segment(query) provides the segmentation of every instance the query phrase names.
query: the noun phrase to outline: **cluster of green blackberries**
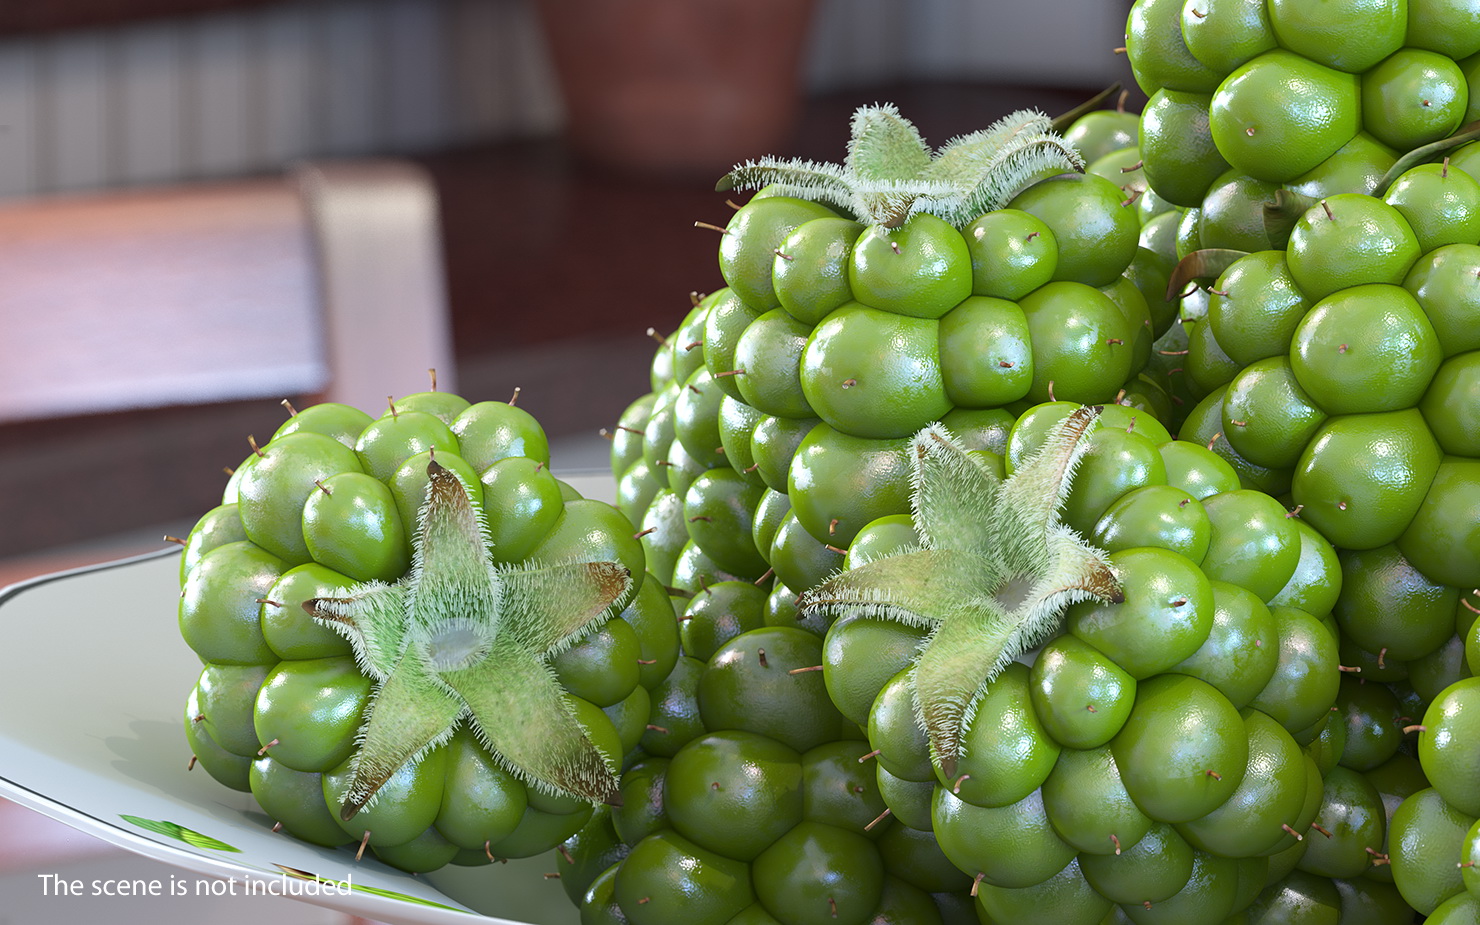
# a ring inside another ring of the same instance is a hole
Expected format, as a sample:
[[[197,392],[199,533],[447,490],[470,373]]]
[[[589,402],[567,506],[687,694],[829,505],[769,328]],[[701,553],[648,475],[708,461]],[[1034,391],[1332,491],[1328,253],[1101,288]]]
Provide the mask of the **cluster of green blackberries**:
[[[206,665],[186,707],[186,732],[199,762],[226,784],[247,790],[293,835],[417,870],[537,853],[560,843],[562,880],[585,925],[710,925],[1410,923],[1480,921],[1480,429],[1480,145],[1467,146],[1471,83],[1480,79],[1480,13],[1455,0],[1136,0],[1127,23],[1128,60],[1149,102],[1142,114],[1105,110],[1060,122],[1022,112],[932,150],[892,105],[860,108],[842,164],[766,159],[737,166],[719,188],[756,190],[716,232],[721,286],[660,337],[649,385],[610,432],[616,507],[584,499],[553,475],[540,428],[515,406],[425,392],[396,401],[380,419],[328,404],[297,413],[238,469],[223,501],[184,543],[180,629]]]

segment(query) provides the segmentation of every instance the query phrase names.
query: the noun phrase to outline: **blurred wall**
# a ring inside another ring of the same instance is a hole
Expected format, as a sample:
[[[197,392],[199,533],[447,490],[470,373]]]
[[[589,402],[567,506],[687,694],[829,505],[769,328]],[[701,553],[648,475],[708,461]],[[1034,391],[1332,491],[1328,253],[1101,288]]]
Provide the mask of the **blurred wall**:
[[[302,0],[246,9],[92,29],[0,38],[0,197],[273,171],[297,157],[426,151],[496,138],[549,134],[561,125],[559,93],[531,7],[535,0]],[[1121,43],[1125,4],[1077,0],[820,0],[805,77],[810,90],[823,91],[919,79],[977,81],[1099,88],[1119,76],[1112,48]]]

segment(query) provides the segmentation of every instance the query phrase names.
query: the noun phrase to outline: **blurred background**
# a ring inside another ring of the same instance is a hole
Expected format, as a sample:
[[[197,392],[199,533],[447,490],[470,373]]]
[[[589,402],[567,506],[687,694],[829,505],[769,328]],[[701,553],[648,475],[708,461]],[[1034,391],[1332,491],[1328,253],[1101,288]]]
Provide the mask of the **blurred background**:
[[[596,433],[646,390],[653,329],[670,332],[699,294],[719,287],[715,236],[693,222],[725,223],[731,211],[712,183],[739,160],[768,153],[840,161],[851,112],[862,103],[893,102],[937,145],[1024,106],[1060,114],[1118,80],[1135,91],[1120,46],[1129,0],[338,0],[35,0],[0,4],[0,586],[58,569],[159,548],[217,502],[229,469],[285,420],[284,398],[301,407],[321,399],[346,400],[378,415],[389,396],[425,389],[434,367],[441,387],[477,400],[518,398],[550,432],[557,469],[601,468],[606,448]],[[0,893],[34,897],[33,870],[97,857],[121,870],[116,850],[0,802]]]

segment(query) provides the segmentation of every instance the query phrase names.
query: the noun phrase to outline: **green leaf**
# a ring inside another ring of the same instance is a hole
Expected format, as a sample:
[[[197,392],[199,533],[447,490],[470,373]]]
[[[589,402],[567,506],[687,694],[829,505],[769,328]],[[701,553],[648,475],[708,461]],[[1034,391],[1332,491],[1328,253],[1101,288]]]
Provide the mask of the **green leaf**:
[[[1320,200],[1282,188],[1275,191],[1273,201],[1265,203],[1262,211],[1265,231],[1272,248],[1285,248],[1290,235],[1302,215]]]
[[[166,821],[153,820],[120,813],[120,818],[136,826],[161,835],[178,840],[197,848],[240,853],[240,849],[175,823]]]
[[[1190,253],[1177,263],[1170,275],[1167,290],[1167,300],[1180,299],[1197,279],[1217,279],[1229,266],[1249,253],[1245,251],[1223,248],[1207,248]]]
[[[513,774],[533,785],[597,802],[609,799],[617,779],[567,705],[546,659],[600,625],[632,579],[618,562],[575,562],[552,566],[534,563],[523,569],[496,569],[489,556],[482,514],[454,471],[430,461],[426,497],[419,513],[411,571],[397,584],[366,583],[334,597],[307,601],[303,608],[350,640],[359,664],[378,683],[368,706],[340,815],[346,822],[369,804],[387,780],[451,736],[459,722],[468,718]]]
[[[539,568],[501,570],[505,616],[509,632],[516,634],[524,646],[534,651],[554,653],[561,651],[605,621],[614,602],[626,594],[632,583],[629,571],[614,562],[578,562]]]
[[[1095,407],[1079,407],[1051,432],[1037,451],[1023,461],[1003,484],[1000,503],[990,510],[1006,575],[1041,573],[1050,567],[1048,541],[1084,447],[1084,440],[1097,422],[1099,409]]]
[[[1058,630],[1066,606],[1089,597],[1117,601],[1123,594],[1105,555],[1059,521],[1059,510],[1100,408],[1077,407],[1001,485],[939,424],[916,435],[912,459],[913,519],[923,546],[875,559],[829,577],[801,598],[801,612],[858,610],[874,616],[932,628],[932,634],[915,659],[911,683],[917,714],[929,740],[933,759],[947,777],[953,777],[960,754],[965,717],[986,686],[1014,659]]]
[[[1378,198],[1382,198],[1392,183],[1401,175],[1414,167],[1432,160],[1442,154],[1459,146],[1480,138],[1480,120],[1463,126],[1450,136],[1412,150],[1402,155],[1398,159],[1380,181],[1372,195]]]
[[[351,881],[340,881],[322,877],[303,870],[278,864],[273,864],[277,869],[294,878],[347,890],[381,897],[417,905],[459,912],[468,913],[467,909],[462,909],[426,899],[383,888],[356,884]]]
[[[951,549],[920,549],[877,559],[833,575],[803,594],[800,606],[836,614],[859,611],[913,625],[929,627],[949,618],[961,601],[991,594],[995,570],[992,565],[969,553]]]
[[[913,124],[903,117],[892,103],[860,107],[853,116],[845,166],[850,175],[862,180],[910,180],[918,177],[931,164],[931,151]]]
[[[498,671],[465,670],[440,672],[438,676],[467,703],[473,728],[510,772],[528,783],[543,789],[575,794],[594,801],[613,800],[619,783],[615,770],[591,740],[574,715],[568,696],[558,683],[552,670],[542,658],[506,639],[498,641],[488,663],[498,665]]]
[[[996,507],[1000,483],[974,456],[961,450],[944,427],[937,425],[925,429],[912,440],[911,450],[915,457],[912,503],[915,524],[926,525],[917,531],[931,548],[959,550],[984,558],[992,555],[996,541],[990,524],[981,514]],[[994,581],[1003,576],[991,575],[987,580]]]
[[[341,798],[340,818],[348,821],[373,800],[374,795],[402,766],[419,761],[426,752],[449,739],[466,707],[462,700],[437,681],[426,666],[424,647],[415,647],[407,651],[393,671],[377,688],[367,709],[368,717],[360,734],[360,742],[352,759],[350,783]]]
[[[985,686],[1012,659],[1004,658],[1011,645],[1016,625],[1012,616],[993,599],[963,599],[950,619],[942,621],[927,641],[917,660],[914,676],[916,708],[929,738],[934,759],[948,779],[955,778],[967,712]]]
[[[1058,135],[1048,117],[1034,111],[1018,111],[983,130],[951,140],[938,152],[932,152],[917,130],[891,103],[863,107],[855,112],[844,165],[768,157],[739,165],[717,183],[716,190],[768,188],[772,192],[826,203],[851,211],[861,223],[897,228],[919,211],[937,215],[960,229],[987,211],[1001,208],[1028,185],[1051,174],[1084,170],[1081,154]]]
[[[773,157],[766,157],[759,160],[748,161],[735,167],[716,184],[716,191],[751,190],[772,187],[780,194],[827,202],[846,208],[850,205],[852,199],[849,179],[840,165],[794,159],[784,161]]]

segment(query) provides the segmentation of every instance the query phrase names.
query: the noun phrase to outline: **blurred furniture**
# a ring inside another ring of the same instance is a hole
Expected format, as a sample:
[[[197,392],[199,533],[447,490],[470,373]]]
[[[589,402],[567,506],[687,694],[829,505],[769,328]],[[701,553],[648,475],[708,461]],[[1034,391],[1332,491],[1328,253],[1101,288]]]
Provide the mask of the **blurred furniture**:
[[[0,420],[0,557],[194,517],[217,502],[225,474],[249,452],[247,437],[269,438],[287,414],[278,402],[345,401],[377,414],[390,394],[424,390],[435,367],[440,389],[455,390],[435,190],[423,167],[397,160],[307,162],[280,176],[24,200],[0,206]]]
[[[435,196],[423,171],[405,161],[306,162],[289,176],[24,201],[0,207],[0,366],[0,422],[144,408],[309,394],[379,409],[389,387],[416,388],[425,384],[428,368],[441,366],[448,389],[453,386]]]

